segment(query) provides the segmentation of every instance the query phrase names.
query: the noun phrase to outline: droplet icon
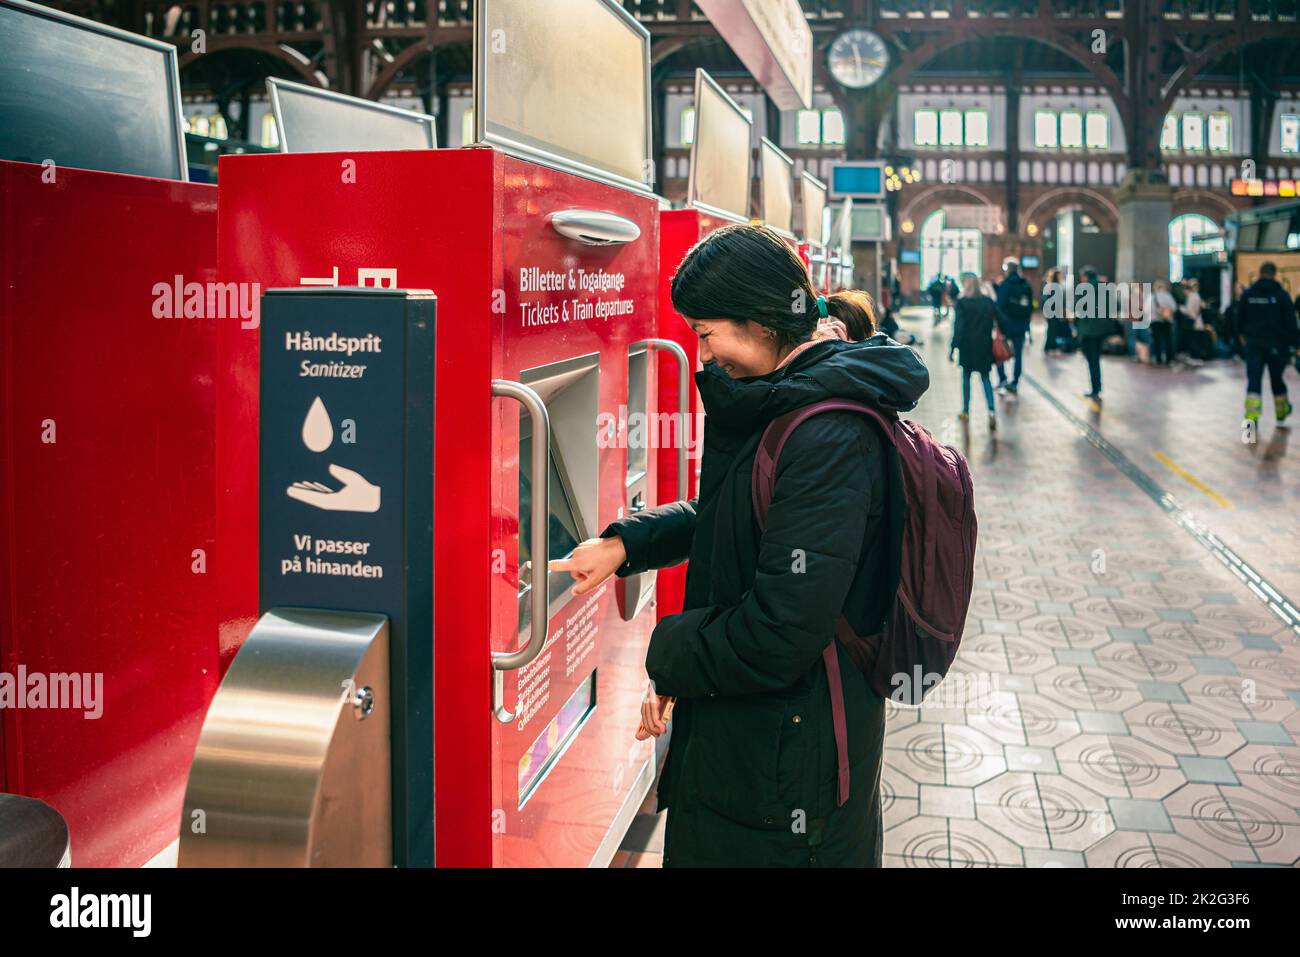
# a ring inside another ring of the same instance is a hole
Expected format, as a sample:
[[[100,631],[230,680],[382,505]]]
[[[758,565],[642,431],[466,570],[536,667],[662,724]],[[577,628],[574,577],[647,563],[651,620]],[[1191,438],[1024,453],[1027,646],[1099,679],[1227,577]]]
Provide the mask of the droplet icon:
[[[319,395],[314,400],[305,418],[302,430],[302,436],[305,446],[315,452],[322,452],[329,448],[333,440],[333,427],[328,413]]]

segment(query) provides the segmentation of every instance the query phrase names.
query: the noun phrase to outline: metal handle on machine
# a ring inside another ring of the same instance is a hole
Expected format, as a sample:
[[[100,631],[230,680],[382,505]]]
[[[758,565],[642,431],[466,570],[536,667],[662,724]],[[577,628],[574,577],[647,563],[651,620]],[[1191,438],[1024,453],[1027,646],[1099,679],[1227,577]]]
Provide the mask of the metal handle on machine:
[[[606,211],[579,209],[571,209],[553,213],[549,218],[550,225],[563,236],[589,245],[607,245],[628,243],[640,238],[640,229],[636,223],[626,218]]]
[[[678,406],[682,424],[678,431],[678,447],[677,451],[678,465],[677,472],[678,500],[686,500],[689,496],[688,473],[687,437],[686,430],[691,427],[689,412],[690,362],[683,347],[675,341],[663,338],[651,338],[643,341],[647,347],[666,351],[673,355],[677,362],[679,371],[678,388]]]
[[[508,380],[492,380],[492,396],[517,399],[528,412],[531,424],[531,514],[529,518],[531,531],[532,578],[530,598],[531,616],[529,641],[525,647],[515,652],[491,652],[493,672],[493,711],[499,721],[508,725],[515,720],[516,714],[506,709],[504,702],[504,671],[521,668],[535,660],[546,644],[548,632],[549,567],[549,467],[550,433],[549,416],[544,402],[536,392],[524,384]]]

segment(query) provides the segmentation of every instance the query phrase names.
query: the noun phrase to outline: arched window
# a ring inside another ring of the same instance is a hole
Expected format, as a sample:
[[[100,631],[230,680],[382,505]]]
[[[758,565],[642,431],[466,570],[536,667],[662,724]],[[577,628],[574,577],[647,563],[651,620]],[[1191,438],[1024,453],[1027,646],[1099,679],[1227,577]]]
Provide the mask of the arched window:
[[[1205,233],[1219,233],[1219,227],[1214,221],[1203,215],[1197,214],[1184,214],[1174,218],[1169,225],[1169,271],[1171,281],[1176,282],[1182,280],[1182,261],[1184,255],[1193,252],[1206,252],[1224,249],[1222,238],[1195,242],[1195,238]]]
[[[945,226],[945,216],[943,210],[936,210],[923,221],[920,232],[921,270],[921,284],[924,289],[935,276],[941,274],[958,279],[962,273],[969,272],[982,275],[982,235],[977,228],[949,228]]]

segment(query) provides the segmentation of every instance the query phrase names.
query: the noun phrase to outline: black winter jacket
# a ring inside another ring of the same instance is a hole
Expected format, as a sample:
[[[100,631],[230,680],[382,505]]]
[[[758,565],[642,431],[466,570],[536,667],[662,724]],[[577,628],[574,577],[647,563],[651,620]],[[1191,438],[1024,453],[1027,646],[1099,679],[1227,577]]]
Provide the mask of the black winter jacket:
[[[1029,329],[1032,313],[1032,289],[1027,281],[1016,272],[1008,275],[996,287],[996,303],[999,316],[999,325],[1007,336],[1024,336]]]
[[[1274,279],[1260,278],[1243,292],[1238,304],[1237,319],[1241,335],[1247,340],[1275,347],[1296,346],[1300,340],[1294,304],[1284,287]]]
[[[877,629],[892,596],[885,593],[891,547],[884,494],[889,460],[877,425],[855,412],[824,412],[798,427],[781,454],[766,530],[759,536],[751,503],[751,475],[755,450],[765,425],[779,414],[825,398],[846,397],[901,411],[911,410],[928,385],[928,371],[915,351],[878,334],[859,344],[827,339],[804,351],[786,367],[764,376],[732,379],[712,361],[696,376],[706,414],[700,496],[619,519],[601,533],[622,536],[628,557],[619,576],[689,561],[683,611],[658,622],[645,663],[658,693],[677,697],[669,751],[658,791],[660,809],[669,808],[664,865],[759,866],[880,865],[882,852],[879,792],[885,705],[839,645],[851,769],[850,800],[836,807],[836,755],[827,678],[821,657],[842,611],[860,635]]]
[[[997,320],[997,310],[992,300],[984,295],[959,298],[956,303],[953,336],[949,351],[956,349],[959,353],[959,362],[963,369],[976,372],[989,373],[993,364],[992,344],[994,327]]]

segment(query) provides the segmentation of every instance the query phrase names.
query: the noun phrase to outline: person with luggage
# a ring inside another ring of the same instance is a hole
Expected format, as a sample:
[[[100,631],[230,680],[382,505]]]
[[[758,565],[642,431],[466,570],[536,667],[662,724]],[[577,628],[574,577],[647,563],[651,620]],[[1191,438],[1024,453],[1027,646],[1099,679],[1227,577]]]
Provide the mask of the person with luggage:
[[[978,277],[969,273],[963,275],[963,295],[956,301],[953,333],[948,352],[950,362],[954,360],[954,352],[958,353],[962,379],[962,410],[958,417],[964,421],[969,419],[971,395],[971,375],[980,375],[988,410],[989,432],[996,431],[997,423],[995,399],[990,374],[993,363],[993,335],[997,319],[997,311],[993,300],[981,290]]]
[[[1014,362],[1012,377],[1008,380],[1004,362],[997,363],[999,390],[1016,395],[1022,372],[1022,358],[1025,338],[1028,333],[1032,311],[1032,289],[1029,284],[1020,274],[1018,261],[1011,257],[1003,262],[1004,278],[997,286],[997,310],[999,314],[999,327],[1013,350]]]
[[[860,303],[852,293],[818,297],[805,267],[781,236],[766,226],[735,225],[713,232],[689,251],[671,282],[672,303],[697,336],[703,368],[695,376],[706,414],[699,496],[622,517],[549,567],[572,573],[582,594],[604,580],[689,561],[682,612],[663,618],[654,629],[645,661],[651,683],[642,706],[643,729],[656,736],[667,731],[662,714],[673,699],[673,732],[658,789],[659,807],[667,809],[664,866],[881,866],[883,837],[880,790],[885,700],[849,652],[839,621],[854,635],[876,634],[897,600],[890,527],[902,499],[892,488],[890,463],[903,461],[877,420],[852,410],[821,411],[789,432],[771,469],[770,500],[759,514],[756,465],[766,430],[784,416],[833,398],[867,405],[889,418],[915,407],[930,381],[919,354],[879,333],[853,343],[826,332],[837,319],[846,332]]]
[[[1247,370],[1247,390],[1244,419],[1257,423],[1262,413],[1262,378],[1266,367],[1269,374],[1277,424],[1282,425],[1292,411],[1284,378],[1285,370],[1300,340],[1296,310],[1290,296],[1276,279],[1276,265],[1268,260],[1259,266],[1259,278],[1241,294],[1237,309],[1237,331],[1244,350]]]

